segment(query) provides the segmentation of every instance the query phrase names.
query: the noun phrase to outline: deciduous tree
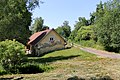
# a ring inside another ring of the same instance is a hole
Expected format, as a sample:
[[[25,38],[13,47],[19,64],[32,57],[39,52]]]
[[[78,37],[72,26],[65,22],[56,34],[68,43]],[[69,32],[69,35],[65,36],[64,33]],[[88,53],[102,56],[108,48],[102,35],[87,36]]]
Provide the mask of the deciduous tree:
[[[33,33],[41,31],[43,29],[44,19],[43,21],[42,17],[38,18],[36,18],[34,24],[32,26],[32,31]]]
[[[26,44],[27,40],[30,35],[30,32],[29,27],[31,23],[31,19],[32,13],[28,10],[33,10],[36,6],[37,5],[38,5],[39,0],[0,0],[0,41],[7,39],[15,39],[20,42],[24,44]]]

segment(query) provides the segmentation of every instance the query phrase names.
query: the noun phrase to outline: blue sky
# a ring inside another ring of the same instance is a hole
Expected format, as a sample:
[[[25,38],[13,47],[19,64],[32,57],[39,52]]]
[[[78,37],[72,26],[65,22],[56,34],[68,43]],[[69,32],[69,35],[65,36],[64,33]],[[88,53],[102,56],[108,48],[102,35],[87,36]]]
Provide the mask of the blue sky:
[[[46,25],[50,27],[51,28],[57,28],[57,27],[62,25],[65,20],[69,21],[69,24],[73,30],[74,28],[75,21],[78,21],[78,17],[84,17],[88,19],[89,19],[90,15],[90,12],[91,14],[94,10],[95,12],[96,6],[100,1],[105,2],[109,0],[41,0],[45,2],[45,3],[40,5],[40,7],[35,9],[33,12],[33,19],[37,17],[42,17],[44,20],[44,25]]]

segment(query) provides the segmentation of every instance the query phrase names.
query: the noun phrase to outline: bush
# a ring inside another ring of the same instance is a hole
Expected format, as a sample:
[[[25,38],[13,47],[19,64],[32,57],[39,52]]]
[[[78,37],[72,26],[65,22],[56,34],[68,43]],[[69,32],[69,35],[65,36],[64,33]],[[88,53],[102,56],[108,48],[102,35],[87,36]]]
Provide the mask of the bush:
[[[7,72],[3,70],[1,72],[0,70],[0,75],[8,74],[7,73]]]
[[[82,46],[88,47],[92,47],[96,44],[95,41],[91,40],[86,40],[88,41],[82,40],[78,43]]]
[[[6,40],[1,42],[0,43],[0,58],[1,64],[5,70],[9,73],[17,73],[20,71],[16,68],[20,67],[18,66],[22,64],[20,63],[22,63],[26,60],[25,53],[25,49],[24,45],[14,40],[13,41],[11,40]]]

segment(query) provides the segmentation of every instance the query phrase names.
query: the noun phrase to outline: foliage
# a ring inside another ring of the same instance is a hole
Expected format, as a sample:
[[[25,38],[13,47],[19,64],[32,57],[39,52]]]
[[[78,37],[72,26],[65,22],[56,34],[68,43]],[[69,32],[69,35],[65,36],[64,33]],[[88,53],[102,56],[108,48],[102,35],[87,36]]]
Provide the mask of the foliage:
[[[43,27],[44,19],[43,21],[42,17],[38,18],[36,18],[34,24],[32,25],[32,29],[33,33],[41,31]]]
[[[88,26],[89,24],[88,19],[87,21],[85,17],[79,17],[77,22],[76,23],[74,27],[76,28],[74,29],[78,31],[81,27],[82,26]]]
[[[25,4],[29,4],[27,6],[28,10],[32,10],[36,8],[38,6],[39,8],[40,3],[45,3],[43,1],[37,0],[23,0],[27,3]]]
[[[58,33],[59,34],[65,38],[68,39],[69,35],[70,37],[71,31],[71,27],[69,26],[69,22],[68,21],[64,21],[62,26],[58,27],[56,30]]]
[[[41,31],[43,27],[44,19],[43,21],[42,17],[38,18],[36,18],[34,24],[32,26],[32,32],[35,33]]]
[[[94,26],[92,25],[88,26],[81,26],[81,28],[77,31],[78,30],[73,30],[71,34],[70,35],[69,39],[71,39],[71,41],[80,42],[82,40],[95,40],[96,36],[94,33]]]
[[[70,40],[72,41],[80,41],[80,35],[79,35],[81,27],[83,26],[87,26],[85,27],[89,26],[89,20],[85,20],[87,19],[84,17],[79,17],[77,22],[76,23],[74,27],[76,28],[71,32],[71,33],[69,37]],[[75,39],[76,39],[77,40],[75,40]]]
[[[97,43],[99,43],[103,45],[106,50],[111,51],[120,52],[120,33],[119,35],[120,29],[120,1],[118,0],[114,0],[106,2],[103,4],[101,0],[99,4],[97,4],[96,11],[90,14],[90,20],[87,20],[83,17],[79,17],[79,21],[75,24],[75,28],[71,33],[69,39],[71,39],[71,41],[80,42],[82,40],[93,40]],[[86,44],[85,42],[84,44]]]
[[[9,40],[7,40],[5,41],[0,42],[0,59],[2,67],[1,66],[0,74],[15,73],[15,74],[18,73],[27,74],[25,73],[29,74],[34,73],[39,73],[43,72],[48,71],[53,68],[45,64],[38,63],[32,62],[34,61],[30,62],[29,61],[25,55],[25,46],[18,42],[14,40],[13,41]],[[3,67],[4,69],[1,68]]]
[[[42,29],[43,30],[49,29],[49,26],[44,25]]]
[[[37,17],[31,27],[32,34],[33,33],[34,33],[48,29],[49,29],[49,27],[45,25],[43,25],[44,23],[44,19],[41,18],[43,17],[39,17],[38,19]]]
[[[75,38],[76,41],[87,40],[88,40],[92,39],[93,33],[93,26],[83,26],[78,30],[77,35]]]
[[[69,37],[70,41],[74,41],[75,43],[75,39],[77,35],[77,30],[74,29],[71,33]]]
[[[4,41],[6,39],[11,39],[9,40],[15,39],[20,42],[24,44],[26,44],[28,38],[30,34],[29,27],[31,23],[31,14],[32,16],[31,11],[30,13],[27,9],[25,0],[1,0],[0,3],[0,41]]]
[[[91,14],[90,12],[90,17],[89,24],[92,25],[95,23],[95,14],[93,13]]]
[[[5,71],[0,62],[0,75],[8,74],[7,73],[7,71]]]
[[[112,0],[114,1],[108,1],[104,6],[104,15],[96,21],[97,23],[96,22],[96,26],[95,28],[97,33],[98,39],[101,43],[105,46],[106,50],[112,51],[119,52],[120,48],[120,33],[119,35],[120,29],[120,17],[119,12],[120,14],[120,7],[119,9],[120,5],[120,2],[116,0]]]
[[[8,74],[7,73],[7,72],[3,70],[1,72],[0,70],[0,75]]]
[[[69,26],[69,22],[68,21],[64,21],[63,24],[62,28],[63,26],[64,35],[62,35],[66,38],[68,38],[70,35],[71,31],[71,27]]]
[[[58,31],[56,32],[62,36],[64,35],[64,32],[62,27],[60,26],[54,30]]]
[[[9,73],[18,73],[18,71],[17,67],[21,65],[21,63],[22,63],[26,60],[25,53],[25,46],[18,42],[14,40],[13,41],[9,40],[4,41],[0,42],[0,58],[1,64],[5,70]]]
[[[99,42],[97,42],[93,40],[82,40],[79,42],[75,42],[78,44],[85,47],[89,47],[101,50],[104,50],[104,46]]]

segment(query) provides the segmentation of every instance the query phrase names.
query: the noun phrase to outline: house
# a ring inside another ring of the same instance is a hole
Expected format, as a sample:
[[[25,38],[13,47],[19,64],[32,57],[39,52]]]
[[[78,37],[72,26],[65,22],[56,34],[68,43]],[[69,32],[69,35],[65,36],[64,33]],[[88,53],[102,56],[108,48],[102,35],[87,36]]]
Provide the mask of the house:
[[[35,33],[30,37],[28,43],[27,44],[28,46],[26,47],[30,50],[31,54],[38,56],[43,55],[45,53],[52,51],[63,49],[65,48],[66,42],[54,29],[49,29],[39,32]]]

